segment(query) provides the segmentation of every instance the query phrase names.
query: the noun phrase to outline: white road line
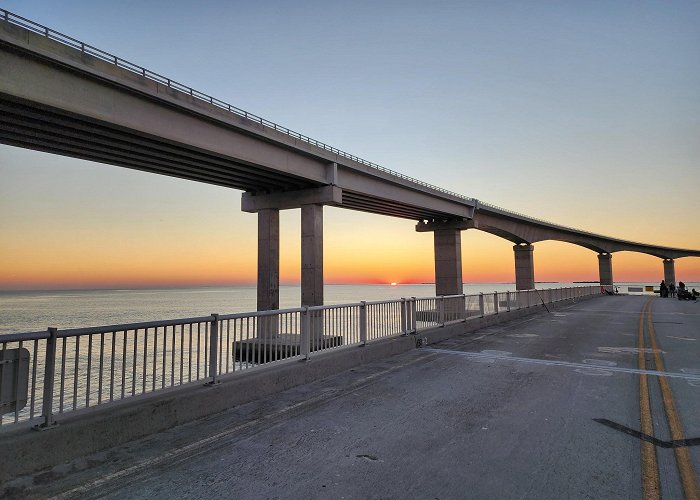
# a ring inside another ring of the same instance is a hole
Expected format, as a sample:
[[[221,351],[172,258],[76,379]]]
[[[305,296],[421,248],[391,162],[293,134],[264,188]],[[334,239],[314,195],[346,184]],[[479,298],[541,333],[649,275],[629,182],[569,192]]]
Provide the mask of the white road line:
[[[595,368],[590,364],[532,358],[526,358],[485,353],[480,353],[431,348],[426,347],[422,349],[430,352],[460,356],[472,359],[490,359],[502,361],[507,361],[550,366],[560,366],[578,369],[584,369],[589,370],[596,369],[600,369],[600,367]],[[602,368],[607,371],[635,374],[644,374],[654,376],[674,378],[678,378],[686,380],[700,381],[700,374],[697,375],[689,373],[664,372],[660,371],[618,367],[609,367],[607,366]]]

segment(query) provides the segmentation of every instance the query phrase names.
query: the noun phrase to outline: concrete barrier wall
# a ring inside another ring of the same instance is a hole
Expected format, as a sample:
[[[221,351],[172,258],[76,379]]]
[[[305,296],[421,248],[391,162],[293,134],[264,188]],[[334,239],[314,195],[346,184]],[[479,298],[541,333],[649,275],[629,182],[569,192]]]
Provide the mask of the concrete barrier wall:
[[[164,390],[144,396],[125,400],[94,409],[57,416],[58,426],[44,431],[35,431],[28,427],[4,429],[0,430],[0,441],[4,450],[12,450],[10,458],[0,461],[0,481],[41,470],[104,449],[121,444],[258,399],[347,370],[362,364],[380,360],[414,349],[421,343],[433,343],[493,325],[544,312],[543,305],[483,317],[421,331],[414,335],[385,339],[362,346],[350,346],[316,355],[308,361],[291,360],[268,367],[223,376],[219,385],[206,386],[199,382]],[[551,310],[571,304],[573,299],[546,305]]]

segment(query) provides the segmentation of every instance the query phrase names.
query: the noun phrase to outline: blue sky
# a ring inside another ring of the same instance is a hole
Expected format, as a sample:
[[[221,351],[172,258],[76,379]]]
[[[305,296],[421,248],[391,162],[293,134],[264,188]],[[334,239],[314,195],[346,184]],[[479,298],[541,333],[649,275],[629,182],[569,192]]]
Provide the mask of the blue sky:
[[[149,2],[3,1],[0,6],[334,146],[419,179],[523,213],[604,234],[662,245],[700,248],[697,216],[700,206],[700,2],[320,2]],[[52,225],[51,216],[71,220],[78,234],[94,234],[95,225],[124,223],[122,234],[147,235],[153,228],[138,229],[143,220],[158,221],[165,235],[186,229],[196,232],[203,221],[254,229],[255,219],[239,212],[237,192],[0,146],[1,208],[0,229],[31,245]],[[363,214],[332,214],[337,224],[378,224],[380,233],[411,232],[410,221],[374,221]],[[467,237],[475,252],[490,248],[489,236]],[[169,204],[173,198],[193,200],[193,209]],[[20,250],[14,246],[1,248],[10,257]],[[136,204],[141,212],[128,215]]]

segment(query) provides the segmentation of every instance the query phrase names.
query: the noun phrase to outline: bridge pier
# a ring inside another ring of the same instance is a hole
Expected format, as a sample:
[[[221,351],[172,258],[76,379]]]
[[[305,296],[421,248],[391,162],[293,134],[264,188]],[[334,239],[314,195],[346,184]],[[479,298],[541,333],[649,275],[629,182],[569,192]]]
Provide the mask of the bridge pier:
[[[258,195],[243,193],[241,205],[242,211],[258,213],[258,254],[257,307],[258,311],[274,310],[279,309],[279,259],[280,255],[279,232],[279,210],[284,209],[301,208],[301,306],[316,306],[324,304],[323,248],[323,204],[338,204],[342,199],[342,191],[333,185],[291,192],[281,192]],[[280,331],[280,318],[276,315],[258,318],[257,339],[252,340],[246,355],[255,358],[258,348],[267,353],[272,348],[292,349],[298,347],[298,341],[289,331]],[[323,312],[312,312],[309,319],[311,348],[315,349],[322,345],[337,343],[339,338],[323,337]],[[259,343],[259,339],[276,339],[275,344]]]
[[[515,264],[515,270],[516,290],[530,290],[535,288],[534,267],[534,257],[533,259],[534,246],[529,244],[520,244],[514,246]]]
[[[300,190],[256,195],[251,193],[243,193],[241,200],[241,209],[245,212],[258,213],[259,230],[258,253],[258,311],[279,309],[279,210],[286,209],[301,208],[301,306],[323,305],[323,206],[327,204],[333,205],[342,203],[342,190],[333,185],[319,187]]]
[[[675,285],[676,281],[675,280],[675,263],[674,259],[663,259],[664,273],[664,279],[666,284],[668,285],[672,283]]]
[[[599,269],[599,280],[601,287],[608,291],[613,291],[613,283],[612,258],[612,254],[608,253],[598,253]]]

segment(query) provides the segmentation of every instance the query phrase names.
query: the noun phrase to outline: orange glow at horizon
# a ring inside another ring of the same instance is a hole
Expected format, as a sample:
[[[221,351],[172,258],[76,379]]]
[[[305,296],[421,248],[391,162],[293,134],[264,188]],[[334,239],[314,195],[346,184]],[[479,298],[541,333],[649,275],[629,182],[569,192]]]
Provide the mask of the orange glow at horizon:
[[[189,221],[165,226],[158,220],[127,219],[127,226],[111,225],[92,220],[88,214],[72,214],[64,220],[56,220],[48,206],[47,214],[15,238],[4,238],[0,242],[0,289],[165,287],[196,286],[255,285],[257,269],[257,217],[251,213],[239,216],[233,230],[225,231],[221,227],[234,227],[232,221],[223,217],[212,220],[209,213],[192,214]],[[341,283],[356,284],[429,283],[434,282],[433,234],[414,232],[415,222],[328,207],[324,211],[324,280],[326,284]],[[463,279],[465,283],[514,282],[514,260],[511,242],[487,233],[471,230],[462,232]],[[578,246],[552,241],[535,243],[535,280],[542,282],[594,281],[598,279],[597,253]],[[280,280],[282,284],[298,284],[300,280],[300,210],[287,210],[280,214]],[[635,281],[655,283],[663,279],[663,266],[660,258],[631,252],[613,253],[613,274],[616,282]],[[688,282],[700,281],[700,258],[676,259],[676,279]],[[6,231],[20,234],[19,228],[8,227]]]
[[[39,248],[25,248],[20,259],[14,259],[11,266],[0,265],[0,287],[7,289],[145,287],[255,285],[257,264],[255,241],[250,241],[230,253],[219,249],[146,253],[144,249],[123,250],[113,255],[96,245],[82,245],[80,249],[68,246],[53,245],[51,253]],[[432,283],[434,278],[431,234],[422,241],[414,241],[406,245],[392,235],[381,239],[373,235],[371,249],[361,251],[362,241],[358,240],[355,244],[328,242],[325,249],[324,283],[370,284],[410,283]],[[463,278],[465,283],[500,282],[514,282],[512,244],[489,235],[468,236],[463,243]],[[535,245],[535,279],[540,282],[598,280],[597,256],[589,250],[557,242],[540,242]],[[657,282],[663,278],[663,262],[657,257],[629,252],[613,253],[613,274],[616,282]],[[284,251],[280,261],[280,280],[282,284],[298,284],[300,277],[300,250]],[[700,258],[676,259],[676,279],[689,282],[700,281]],[[407,239],[415,240],[424,235],[413,234]]]

